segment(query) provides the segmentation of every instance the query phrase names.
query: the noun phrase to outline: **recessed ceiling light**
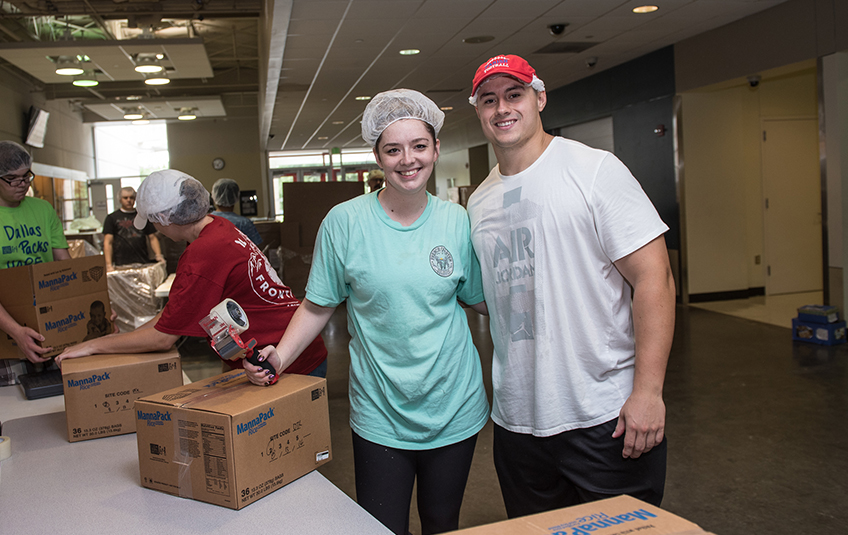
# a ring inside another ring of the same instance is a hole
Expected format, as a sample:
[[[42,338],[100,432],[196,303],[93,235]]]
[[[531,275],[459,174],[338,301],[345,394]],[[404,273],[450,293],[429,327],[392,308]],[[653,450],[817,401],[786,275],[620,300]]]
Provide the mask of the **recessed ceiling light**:
[[[166,74],[164,70],[161,73],[145,74],[145,78],[144,82],[148,85],[165,85],[170,83],[170,81]]]
[[[354,100],[365,101],[369,100],[373,97],[369,96],[358,96],[354,98],[356,99]]]
[[[134,70],[140,73],[157,73],[163,70],[163,68],[156,58],[151,56],[141,56],[137,58]]]
[[[320,136],[316,139],[321,140],[327,140],[328,138],[328,136]]]
[[[339,125],[344,124],[344,121],[333,121],[332,124],[335,125]]]
[[[142,99],[142,96],[135,95],[131,95],[124,98],[129,101],[140,100]]]
[[[478,44],[488,42],[494,40],[494,36],[485,35],[483,36],[475,36],[463,39],[463,42],[467,44]]]
[[[448,111],[453,110],[453,107],[451,106],[443,106],[445,107],[440,107],[440,110],[444,111]]]
[[[642,14],[654,12],[658,10],[658,6],[654,5],[644,5],[633,8],[633,12],[638,14]]]
[[[74,86],[81,87],[93,87],[99,85],[95,75],[93,72],[89,73],[88,72],[75,76],[73,83]]]
[[[68,76],[83,74],[84,70],[81,66],[79,61],[76,57],[64,56],[60,56],[56,62],[56,66],[55,73],[59,75]]]
[[[126,110],[123,117],[126,120],[140,120],[144,118],[144,116],[142,112],[138,110]]]
[[[399,51],[400,56],[401,55],[416,55],[420,53],[420,49],[404,49]]]
[[[188,121],[196,119],[196,114],[193,108],[184,107],[186,108],[181,108],[178,119],[182,121]]]

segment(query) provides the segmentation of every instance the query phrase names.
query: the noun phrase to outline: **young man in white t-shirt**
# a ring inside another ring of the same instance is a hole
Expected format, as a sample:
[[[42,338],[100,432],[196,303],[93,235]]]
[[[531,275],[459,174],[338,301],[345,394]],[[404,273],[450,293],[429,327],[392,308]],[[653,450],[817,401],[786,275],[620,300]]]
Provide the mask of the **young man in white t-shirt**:
[[[663,235],[668,229],[633,176],[613,154],[544,133],[540,115],[546,104],[544,85],[527,62],[518,56],[497,56],[482,64],[475,74],[471,99],[486,137],[492,144],[499,163],[472,195],[468,204],[473,244],[481,265],[494,345],[493,380],[494,459],[508,515],[515,517],[626,493],[659,506],[662,498],[666,467],[665,414],[662,387],[673,334],[675,307],[675,291]]]

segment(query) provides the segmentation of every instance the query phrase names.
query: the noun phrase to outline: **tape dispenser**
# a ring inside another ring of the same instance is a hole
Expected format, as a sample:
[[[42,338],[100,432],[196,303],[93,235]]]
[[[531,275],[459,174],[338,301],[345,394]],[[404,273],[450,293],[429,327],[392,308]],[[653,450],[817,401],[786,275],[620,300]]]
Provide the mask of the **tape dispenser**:
[[[198,323],[210,337],[210,344],[216,352],[225,360],[247,359],[251,364],[265,368],[275,375],[273,382],[277,382],[276,371],[268,361],[258,361],[258,354],[254,354],[254,349],[257,344],[256,340],[252,338],[246,342],[241,339],[240,334],[247,330],[250,325],[247,315],[238,303],[234,299],[226,298],[212,309],[208,315]]]

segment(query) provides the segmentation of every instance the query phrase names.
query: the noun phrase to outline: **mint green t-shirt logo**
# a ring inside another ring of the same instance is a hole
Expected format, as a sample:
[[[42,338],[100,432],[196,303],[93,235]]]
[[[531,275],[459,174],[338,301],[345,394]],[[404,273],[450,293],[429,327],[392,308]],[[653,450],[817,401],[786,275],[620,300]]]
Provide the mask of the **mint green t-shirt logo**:
[[[435,273],[442,277],[448,277],[453,273],[454,263],[451,253],[443,246],[440,245],[434,248],[429,255],[430,264]]]

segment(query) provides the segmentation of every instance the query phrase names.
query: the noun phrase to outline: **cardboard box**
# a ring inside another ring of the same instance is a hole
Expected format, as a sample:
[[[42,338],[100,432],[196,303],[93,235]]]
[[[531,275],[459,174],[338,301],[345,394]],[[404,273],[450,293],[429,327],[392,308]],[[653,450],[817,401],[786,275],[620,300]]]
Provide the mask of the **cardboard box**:
[[[326,380],[309,376],[284,374],[272,387],[261,387],[251,384],[240,369],[138,400],[135,405],[141,483],[143,487],[239,510],[331,460],[331,450]]]
[[[138,354],[98,355],[65,360],[62,364],[64,396],[69,441],[73,442],[136,432],[136,417],[133,404],[138,398],[182,386],[183,380],[180,357],[176,349],[167,352]]]
[[[54,347],[45,356],[56,356],[66,348],[85,340],[89,333],[89,323],[95,336],[101,334],[102,330],[94,327],[95,323],[102,325],[101,319],[109,325],[107,333],[111,331],[111,310],[108,292],[104,257],[100,255],[62,261],[36,264],[0,270],[0,301],[8,313],[20,324],[30,327],[44,336],[43,347]],[[21,358],[22,354],[10,336],[0,330],[0,358]]]
[[[792,321],[792,330],[793,340],[814,343],[821,345],[834,345],[846,343],[846,321],[825,324],[813,322],[807,322],[795,317]]]
[[[695,524],[673,514],[629,496],[624,495],[617,497],[543,513],[457,531],[452,533],[467,535],[617,535],[637,533],[641,535],[699,535],[710,534]]]
[[[820,323],[825,324],[838,322],[840,316],[838,307],[826,305],[805,305],[797,309],[798,313],[798,319],[804,322],[811,323]]]

